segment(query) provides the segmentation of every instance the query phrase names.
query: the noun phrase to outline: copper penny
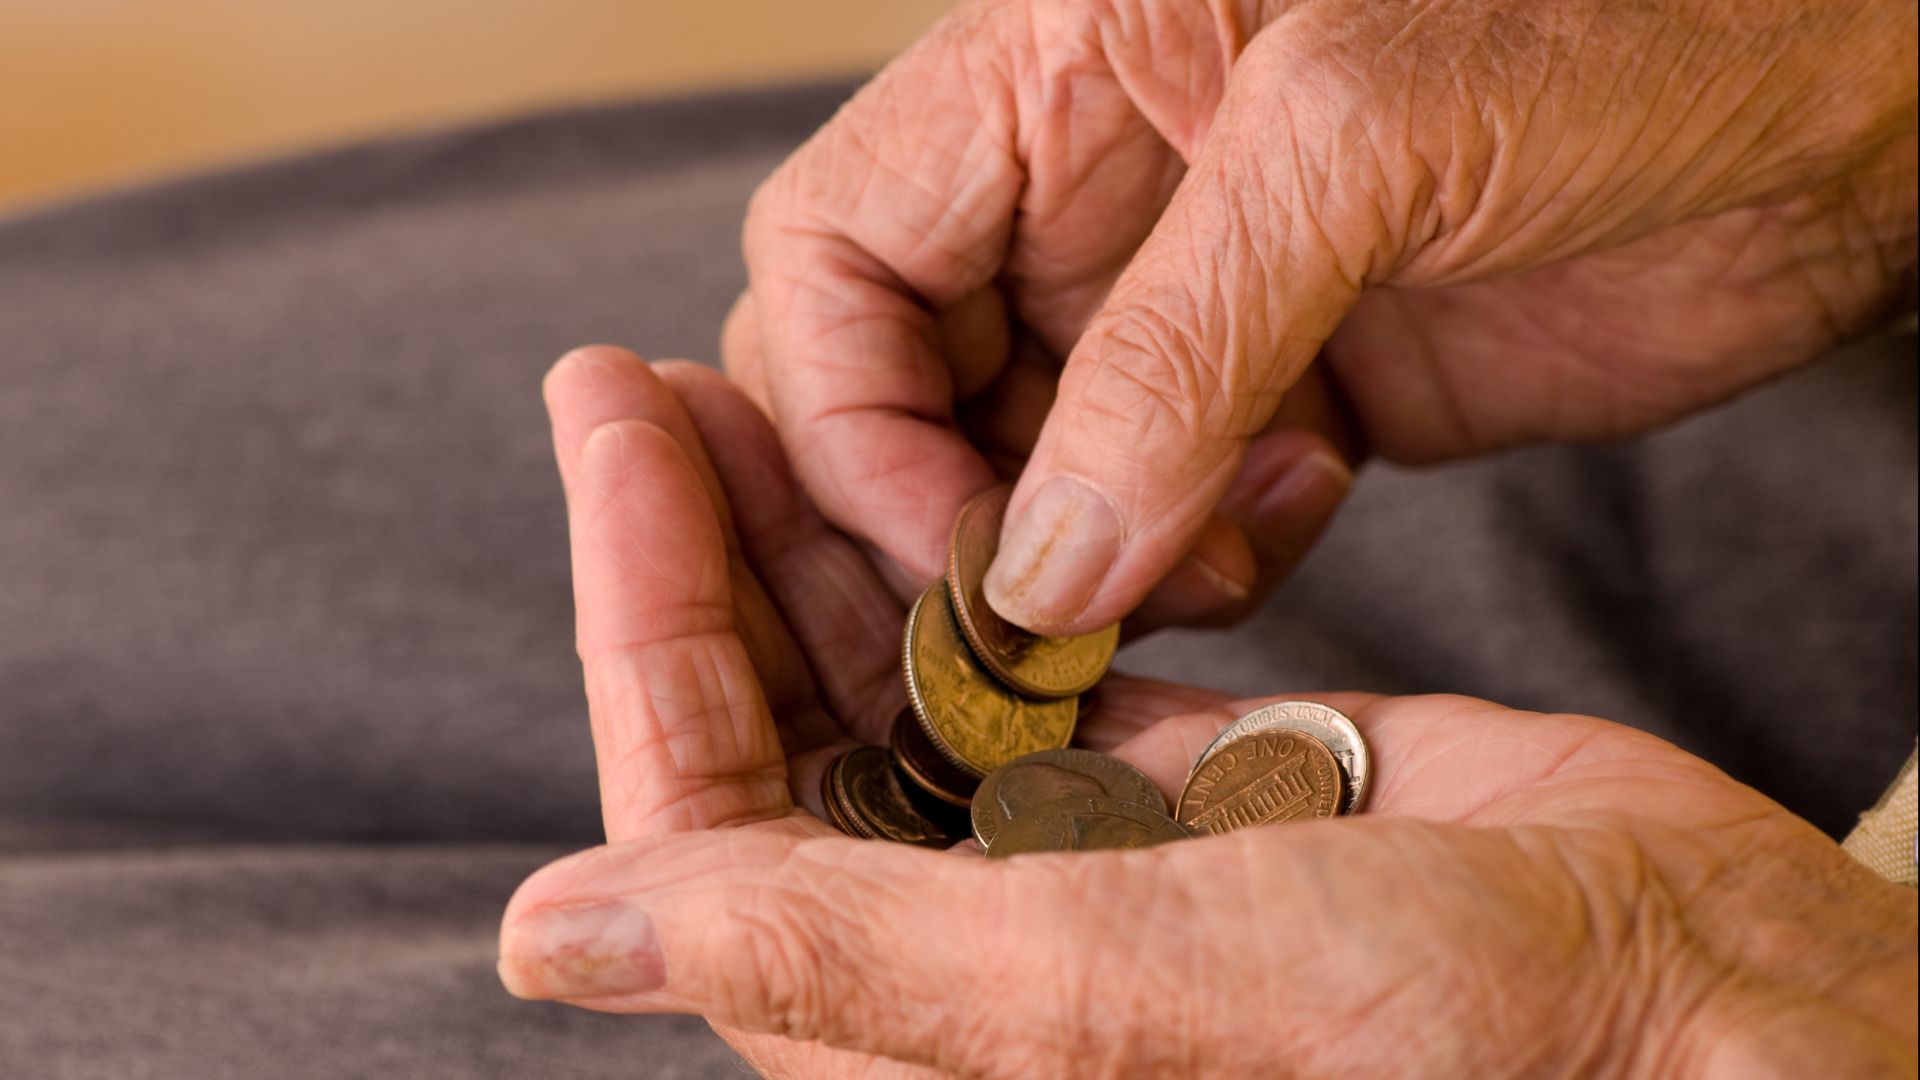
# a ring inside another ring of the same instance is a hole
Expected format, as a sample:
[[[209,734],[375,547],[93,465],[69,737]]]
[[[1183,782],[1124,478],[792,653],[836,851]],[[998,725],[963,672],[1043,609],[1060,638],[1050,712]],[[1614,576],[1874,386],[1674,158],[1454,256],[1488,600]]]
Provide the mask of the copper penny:
[[[934,747],[911,708],[906,708],[897,716],[890,733],[890,746],[895,756],[896,765],[915,787],[956,808],[967,809],[980,780],[964,772],[950,762]]]
[[[1219,834],[1266,823],[1330,818],[1338,811],[1343,795],[1339,767],[1331,751],[1316,738],[1297,731],[1278,730],[1251,734],[1218,747],[1188,781],[1176,805],[1176,816],[1196,834]]]
[[[854,836],[862,836],[843,810],[836,785],[837,774],[844,754],[831,761],[820,776],[820,795],[824,809],[824,819],[842,833]]]
[[[909,614],[903,646],[905,675],[912,709],[929,744],[938,756],[976,781],[1006,762],[1035,751],[1068,745],[1078,712],[1076,697],[1039,701],[1010,692],[979,667],[957,627],[946,582],[940,580],[924,591]]]
[[[1159,810],[1103,796],[1095,795],[1060,800],[1024,810],[1001,828],[987,851],[988,858],[1003,858],[1024,853],[1054,851],[1080,851],[1139,848],[1189,837],[1188,829]]]
[[[1088,634],[1071,637],[1039,636],[1001,618],[986,602],[983,579],[996,553],[1012,488],[1003,486],[974,497],[958,514],[951,536],[947,582],[958,625],[978,661],[999,681],[1030,697],[1053,698],[1074,696],[1093,686],[1105,674],[1115,655],[1120,630],[1117,625]]]
[[[1208,761],[1216,750],[1249,734],[1281,730],[1294,730],[1310,735],[1328,747],[1340,768],[1344,788],[1340,814],[1352,814],[1364,808],[1371,783],[1371,763],[1368,745],[1356,725],[1343,713],[1322,703],[1309,701],[1283,701],[1270,704],[1241,717],[1222,731],[1199,755],[1190,772],[1190,778]]]
[[[921,811],[913,802],[892,765],[892,755],[884,748],[864,745],[839,755],[829,767],[824,785],[831,814],[843,830],[859,837],[941,848],[949,846],[957,839],[939,822]]]
[[[1154,782],[1134,767],[1118,759],[1086,749],[1066,748],[1041,751],[1020,757],[996,769],[982,781],[971,802],[971,831],[984,847],[990,847],[999,831],[1011,820],[1034,807],[1074,797],[1097,795],[1139,805],[1164,814],[1166,802]]]

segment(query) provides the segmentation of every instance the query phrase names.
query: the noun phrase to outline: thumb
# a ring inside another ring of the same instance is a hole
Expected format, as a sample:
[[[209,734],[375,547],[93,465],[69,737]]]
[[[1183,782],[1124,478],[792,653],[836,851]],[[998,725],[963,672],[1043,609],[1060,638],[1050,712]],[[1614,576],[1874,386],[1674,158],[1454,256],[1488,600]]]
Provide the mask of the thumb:
[[[784,829],[741,829],[656,837],[585,852],[547,867],[523,885],[509,907],[502,930],[500,972],[508,988],[521,997],[560,999],[617,1012],[691,1012],[722,1026],[819,1043],[972,1076],[1064,1076],[1084,1068],[1088,1025],[1103,1014],[1118,1026],[1126,1009],[1088,1009],[1087,987],[1102,983],[1095,966],[1112,952],[1114,918],[1147,942],[1177,942],[1193,930],[1160,923],[1174,913],[1136,899],[1169,896],[1158,850],[996,862],[839,838],[804,838]],[[1129,948],[1126,964],[1150,959]]]
[[[1236,69],[1218,120],[1177,194],[1068,358],[1054,405],[1011,501],[999,553],[984,583],[991,606],[1014,622],[1041,633],[1082,633],[1114,622],[1128,614],[1188,551],[1235,476],[1249,439],[1262,430],[1321,346],[1356,300],[1368,271],[1388,247],[1380,199],[1366,190],[1382,170],[1359,166],[1341,140],[1357,141],[1326,108],[1307,114],[1274,89],[1298,85],[1324,93],[1324,82],[1299,81],[1281,25],[1263,34]]]

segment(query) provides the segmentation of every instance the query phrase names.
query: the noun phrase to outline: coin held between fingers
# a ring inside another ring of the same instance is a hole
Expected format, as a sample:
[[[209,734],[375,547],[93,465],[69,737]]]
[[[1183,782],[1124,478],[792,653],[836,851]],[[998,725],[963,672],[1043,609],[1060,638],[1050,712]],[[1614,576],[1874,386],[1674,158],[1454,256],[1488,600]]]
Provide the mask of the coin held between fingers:
[[[1057,474],[1044,481],[1021,515],[1007,528],[1001,550],[987,576],[987,591],[995,596],[994,608],[1028,626],[1045,626],[1081,617],[1120,555],[1124,533],[1123,519],[1112,500],[1077,476]]]
[[[985,578],[997,555],[1011,488],[1003,486],[985,492],[966,503],[957,518],[950,538],[948,580],[956,620],[975,658],[999,681],[1025,696],[1041,698],[1072,697],[1092,687],[1106,673],[1118,646],[1118,624],[1088,634],[1066,637],[1037,636],[1000,616],[986,599]]]

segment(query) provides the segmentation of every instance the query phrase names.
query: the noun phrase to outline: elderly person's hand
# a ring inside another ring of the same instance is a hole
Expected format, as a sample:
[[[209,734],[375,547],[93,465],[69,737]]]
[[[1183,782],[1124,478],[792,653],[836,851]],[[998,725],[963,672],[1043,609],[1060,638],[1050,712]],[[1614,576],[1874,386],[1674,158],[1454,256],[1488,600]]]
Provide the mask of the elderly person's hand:
[[[873,1077],[944,1072],[1009,1079],[1082,1075],[1412,1077],[1636,1072],[1664,1076],[1881,1076],[1914,1069],[1916,894],[1873,878],[1806,822],[1674,746],[1596,718],[1534,716],[1466,699],[1327,696],[1366,731],[1377,770],[1371,814],[1325,822],[1273,826],[1131,852],[1028,855],[1000,862],[844,838],[819,820],[818,773],[836,745],[879,741],[901,698],[897,669],[901,608],[854,545],[825,525],[795,488],[767,421],[716,374],[681,364],[654,371],[618,350],[587,350],[560,363],[547,386],[573,530],[578,624],[610,843],[537,873],[514,897],[501,932],[501,976],[516,993],[622,1012],[681,1011],[705,1014],[759,1066],[774,1075]],[[1175,791],[1199,748],[1241,708],[1209,693],[1111,676],[1081,733]]]
[[[1040,632],[1086,631],[1139,611],[1145,623],[1232,613],[1301,555],[1339,502],[1361,448],[1401,461],[1433,461],[1529,440],[1607,437],[1641,430],[1756,384],[1911,302],[1915,259],[1915,7],[1909,0],[1809,3],[1799,0],[1472,0],[1418,4],[1369,0],[970,0],[879,76],[762,187],[744,232],[751,287],[728,324],[726,363],[773,415],[803,483],[828,519],[880,548],[917,580],[936,574],[954,511],[995,474],[1021,474],[987,595],[1001,614]]]

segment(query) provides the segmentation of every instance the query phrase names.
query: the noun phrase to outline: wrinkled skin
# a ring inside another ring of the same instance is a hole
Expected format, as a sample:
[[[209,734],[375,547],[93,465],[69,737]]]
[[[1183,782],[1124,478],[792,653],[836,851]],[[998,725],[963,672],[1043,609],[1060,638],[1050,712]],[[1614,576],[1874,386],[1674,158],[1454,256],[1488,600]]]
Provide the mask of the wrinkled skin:
[[[999,612],[1037,631],[1086,631],[1134,613],[1139,625],[1233,617],[1303,554],[1339,503],[1359,453],[1423,463],[1538,439],[1588,439],[1634,433],[1724,398],[1808,359],[1914,301],[1916,6],[1896,0],[1823,5],[1796,0],[1435,0],[972,0],[886,69],[761,188],[744,232],[751,287],[728,323],[726,365],[774,417],[803,484],[827,518],[891,557],[906,583],[936,575],[953,512],[995,473],[1020,476],[988,595]]]
[[[500,974],[514,993],[620,1012],[688,1011],[705,1015],[758,1067],[773,1076],[1204,1076],[1450,1077],[1503,1075],[1910,1076],[1915,1067],[1916,893],[1875,879],[1805,821],[1672,745],[1598,718],[1531,715],[1464,698],[1314,695],[1351,714],[1372,745],[1377,773],[1369,813],[1347,819],[1262,828],[1132,852],[1029,855],[1002,862],[841,837],[819,819],[818,776],[837,747],[880,740],[902,696],[896,669],[902,608],[857,544],[828,526],[798,490],[766,418],[719,375],[684,363],[651,369],[630,354],[597,347],[564,358],[546,384],[572,527],[579,637],[610,844],[547,866],[521,887],[503,920]],[[1137,765],[1173,794],[1202,744],[1252,702],[1112,675],[1077,738]]]

